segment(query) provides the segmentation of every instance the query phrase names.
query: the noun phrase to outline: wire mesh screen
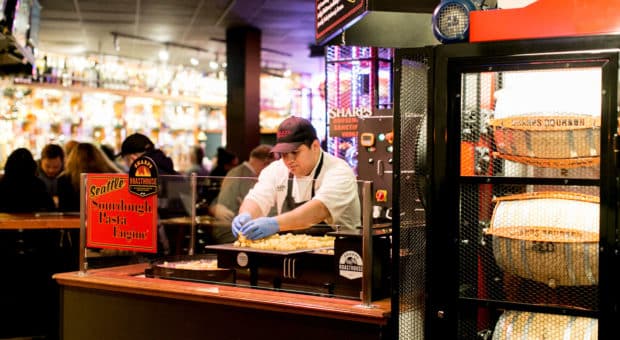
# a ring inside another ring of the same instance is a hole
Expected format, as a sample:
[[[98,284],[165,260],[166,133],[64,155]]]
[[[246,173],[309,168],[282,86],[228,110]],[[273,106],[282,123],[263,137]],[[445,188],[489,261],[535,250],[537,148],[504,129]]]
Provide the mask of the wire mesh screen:
[[[472,185],[461,186],[460,269],[461,297],[575,307],[597,310],[599,208],[598,203],[598,187],[584,186],[580,187],[546,186],[544,191],[539,191],[539,185]]]
[[[597,67],[560,70],[467,73],[462,75],[461,154],[461,176],[481,175],[525,177],[599,178],[601,107],[600,91],[601,71]]]
[[[532,339],[595,338],[597,334],[597,319],[567,315],[572,310],[598,311],[600,190],[596,180],[600,179],[601,69],[587,68],[467,73],[461,74],[460,119],[460,150],[459,281],[459,297],[465,301],[492,301],[509,307],[495,308],[477,307],[463,313],[459,321],[460,338],[476,338],[485,334],[496,339],[522,338]],[[549,307],[552,312],[548,314],[525,310],[532,305]],[[509,309],[520,305],[519,311]]]
[[[423,184],[426,152],[426,117],[428,109],[428,89],[429,73],[428,60],[422,56],[402,60],[401,70],[400,99],[401,131],[401,140],[400,213],[401,217],[400,234],[400,271],[399,294],[400,299],[399,322],[399,339],[424,339],[424,325],[425,303],[424,297],[426,274],[426,225],[421,193],[424,192]]]

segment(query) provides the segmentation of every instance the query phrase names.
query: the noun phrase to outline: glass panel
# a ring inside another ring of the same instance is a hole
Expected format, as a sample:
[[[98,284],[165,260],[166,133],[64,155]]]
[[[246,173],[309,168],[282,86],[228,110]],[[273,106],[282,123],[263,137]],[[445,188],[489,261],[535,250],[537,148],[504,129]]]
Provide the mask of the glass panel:
[[[390,226],[374,228],[372,242],[375,255],[371,263],[363,263],[360,202],[363,198],[362,181],[356,181],[354,190],[349,196],[342,191],[329,207],[331,218],[303,230],[285,231],[256,241],[236,239],[231,232],[231,221],[237,214],[241,201],[256,183],[256,177],[171,176],[161,175],[159,179],[157,233],[157,253],[145,253],[111,249],[86,248],[88,269],[147,262],[151,264],[145,272],[146,277],[204,282],[345,298],[359,300],[361,291],[364,264],[373,267],[372,295],[374,300],[389,297],[390,245]],[[292,209],[312,198],[314,181],[306,179],[293,181],[285,179],[282,185],[273,185],[274,199],[254,196],[265,216],[272,216]],[[109,211],[110,215],[123,216],[121,211]],[[289,187],[291,200],[286,199]],[[115,207],[128,205],[116,202]],[[131,229],[132,225],[126,225],[124,229]]]
[[[467,73],[462,75],[461,108],[461,176],[550,177],[599,179],[602,74],[599,67],[524,71],[512,71]]]
[[[378,65],[379,65],[378,75],[379,79],[378,88],[378,108],[383,109],[390,108],[392,104],[392,76],[392,63],[388,61],[379,61]]]

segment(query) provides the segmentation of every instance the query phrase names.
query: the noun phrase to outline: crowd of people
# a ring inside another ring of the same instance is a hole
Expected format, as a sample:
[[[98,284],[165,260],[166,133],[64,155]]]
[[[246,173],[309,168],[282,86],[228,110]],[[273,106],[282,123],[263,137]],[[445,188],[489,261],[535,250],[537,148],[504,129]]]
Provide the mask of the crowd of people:
[[[0,212],[15,213],[60,211],[61,212],[78,212],[80,208],[80,178],[82,173],[122,173],[127,171],[132,161],[143,154],[150,157],[156,162],[160,174],[171,175],[179,175],[195,173],[199,176],[209,176],[211,172],[205,165],[205,154],[203,146],[197,145],[192,148],[192,166],[182,172],[177,171],[170,157],[166,156],[147,136],[136,132],[125,139],[118,154],[110,145],[99,145],[94,143],[71,140],[63,144],[55,143],[47,144],[37,156],[26,148],[19,148],[12,151],[5,161],[4,168],[0,175]],[[218,176],[223,176],[240,161],[235,154],[220,146],[215,157],[213,172]]]
[[[53,144],[45,146],[37,162],[29,150],[22,148],[13,151],[7,159],[0,183],[0,212],[30,212],[47,211],[80,212],[80,179],[82,173],[125,173],[136,159],[145,156],[153,160],[159,172],[158,213],[159,219],[187,215],[206,200],[206,212],[229,227],[211,231],[214,243],[230,243],[241,234],[250,239],[263,238],[279,232],[326,233],[335,225],[345,228],[354,228],[360,225],[360,207],[355,173],[344,160],[324,152],[312,124],[303,118],[291,117],[280,123],[275,146],[259,145],[253,149],[248,160],[241,162],[235,154],[223,147],[218,148],[216,166],[210,171],[203,166],[204,152],[200,147],[194,148],[191,157],[194,165],[182,174],[175,169],[173,161],[146,136],[138,133],[127,136],[118,154],[112,149],[85,142],[70,142],[63,147]],[[197,200],[193,202],[188,179],[193,173],[202,178],[196,188]],[[162,233],[160,240],[166,243],[166,237]],[[162,244],[164,251],[169,246]],[[209,189],[201,192],[201,187]]]

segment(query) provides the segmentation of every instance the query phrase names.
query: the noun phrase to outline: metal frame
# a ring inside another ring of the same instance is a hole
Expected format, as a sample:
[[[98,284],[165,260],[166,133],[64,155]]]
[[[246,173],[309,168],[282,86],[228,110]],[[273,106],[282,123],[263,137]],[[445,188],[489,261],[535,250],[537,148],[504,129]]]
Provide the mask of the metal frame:
[[[600,180],[571,180],[579,185],[598,184],[601,190],[600,278],[599,289],[600,311],[596,313],[599,320],[599,338],[612,338],[614,333],[614,320],[618,319],[618,307],[619,295],[616,291],[620,281],[616,269],[619,265],[617,236],[619,228],[616,208],[619,187],[616,181],[618,165],[612,154],[612,136],[617,130],[618,55],[620,46],[620,39],[612,36],[596,36],[584,38],[544,39],[528,41],[516,41],[440,46],[436,48],[434,102],[436,110],[429,121],[428,144],[432,149],[432,170],[427,210],[429,229],[429,309],[427,322],[429,339],[453,339],[458,337],[458,323],[462,314],[475,309],[477,301],[466,301],[459,298],[459,245],[459,195],[455,193],[463,182],[479,183],[488,181],[502,183],[503,179],[475,178],[462,179],[458,173],[460,154],[459,142],[460,118],[460,73],[466,70],[482,71],[494,66],[525,70],[533,68],[532,64],[526,66],[525,61],[565,61],[569,63],[573,60],[588,61],[596,58],[609,60],[602,65],[603,75],[602,131]],[[549,179],[524,179],[515,179],[522,183],[553,182]],[[560,310],[555,309],[556,313],[561,312],[571,315],[580,315],[582,311]],[[520,306],[524,309],[535,309],[535,306]],[[432,136],[446,136],[431,140]],[[563,182],[555,184],[567,185]]]

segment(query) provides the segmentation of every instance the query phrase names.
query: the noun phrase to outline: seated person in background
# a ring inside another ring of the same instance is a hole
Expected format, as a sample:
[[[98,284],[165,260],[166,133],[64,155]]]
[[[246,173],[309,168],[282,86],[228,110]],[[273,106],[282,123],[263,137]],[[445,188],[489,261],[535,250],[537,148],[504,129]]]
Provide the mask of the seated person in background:
[[[80,212],[80,187],[81,173],[120,173],[121,171],[115,164],[110,161],[100,148],[91,143],[79,143],[73,149],[67,157],[64,171],[59,175],[58,182],[59,210],[66,212]]]
[[[49,194],[54,198],[56,202],[58,197],[57,182],[58,175],[61,173],[64,167],[65,157],[64,151],[62,147],[56,144],[47,144],[42,150],[40,159],[38,163],[38,176],[44,183]]]
[[[198,188],[198,193],[201,200],[201,205],[205,204],[208,206],[215,200],[219,193],[223,178],[227,174],[229,170],[238,165],[239,161],[236,155],[222,147],[218,147],[217,154],[215,162],[215,166],[209,174],[210,178]]]
[[[239,164],[239,160],[237,156],[231,152],[222,147],[218,147],[217,151],[216,162],[216,166],[211,170],[210,176],[218,176],[222,177],[226,175],[228,171]]]
[[[114,162],[116,157],[116,154],[113,147],[111,145],[107,144],[102,144],[99,146],[104,153],[108,158],[109,159]]]
[[[273,153],[271,153],[271,146],[263,144],[256,147],[250,153],[249,160],[231,169],[227,174],[222,183],[219,194],[209,210],[218,220],[222,221],[231,222],[233,218],[237,213],[242,202],[245,196],[254,185],[256,181],[251,179],[258,177],[263,169],[271,163],[274,159]],[[232,234],[230,228],[218,228],[216,227],[212,229],[212,238],[217,243],[230,243],[236,239]]]
[[[126,138],[121,145],[121,151],[119,155],[125,163],[126,169],[130,169],[132,163],[137,159],[143,156],[148,157],[155,163],[160,177],[159,182],[160,190],[158,194],[158,218],[163,219],[171,217],[187,215],[187,212],[181,198],[182,191],[189,185],[183,181],[181,176],[170,177],[165,175],[180,175],[174,168],[174,164],[171,158],[166,155],[161,149],[157,148],[150,138],[140,133],[134,133]],[[158,226],[158,255],[168,255],[170,251],[170,244],[164,226],[160,223]]]
[[[30,151],[25,148],[18,148],[11,153],[7,159],[4,170],[4,174],[0,181],[0,211],[4,212],[19,213],[43,211],[51,211],[55,210],[55,205],[42,180],[36,176],[37,165]]]
[[[265,168],[258,177],[258,181],[245,197],[237,215],[232,222],[232,234],[236,237],[240,234],[251,240],[263,238],[281,231],[307,230],[314,225],[324,222],[332,226],[338,225],[344,228],[352,229],[360,226],[361,215],[357,181],[354,173],[345,161],[329,154],[322,150],[314,128],[308,120],[297,117],[291,117],[284,120],[278,128],[276,145],[271,150],[282,157]],[[279,214],[273,217],[266,217],[273,205]]]
[[[203,162],[205,155],[203,148],[199,144],[192,147],[190,155],[190,159],[191,165],[188,169],[186,173],[189,175],[194,173],[198,176],[208,176],[209,172],[203,164]]]
[[[158,194],[158,212],[160,218],[165,218],[185,215],[187,212],[182,202],[180,195],[181,191],[188,191],[187,187],[188,183],[179,176],[174,178],[166,175],[180,175],[174,168],[173,160],[169,157],[160,149],[155,147],[154,143],[145,135],[138,133],[134,133],[126,138],[122,143],[120,155],[124,161],[126,169],[130,169],[132,163],[137,159],[143,156],[148,157],[154,162],[157,168],[159,176],[159,184],[160,190]]]
[[[68,140],[64,145],[64,152],[66,157],[68,157],[70,153],[79,143],[77,140]]]

